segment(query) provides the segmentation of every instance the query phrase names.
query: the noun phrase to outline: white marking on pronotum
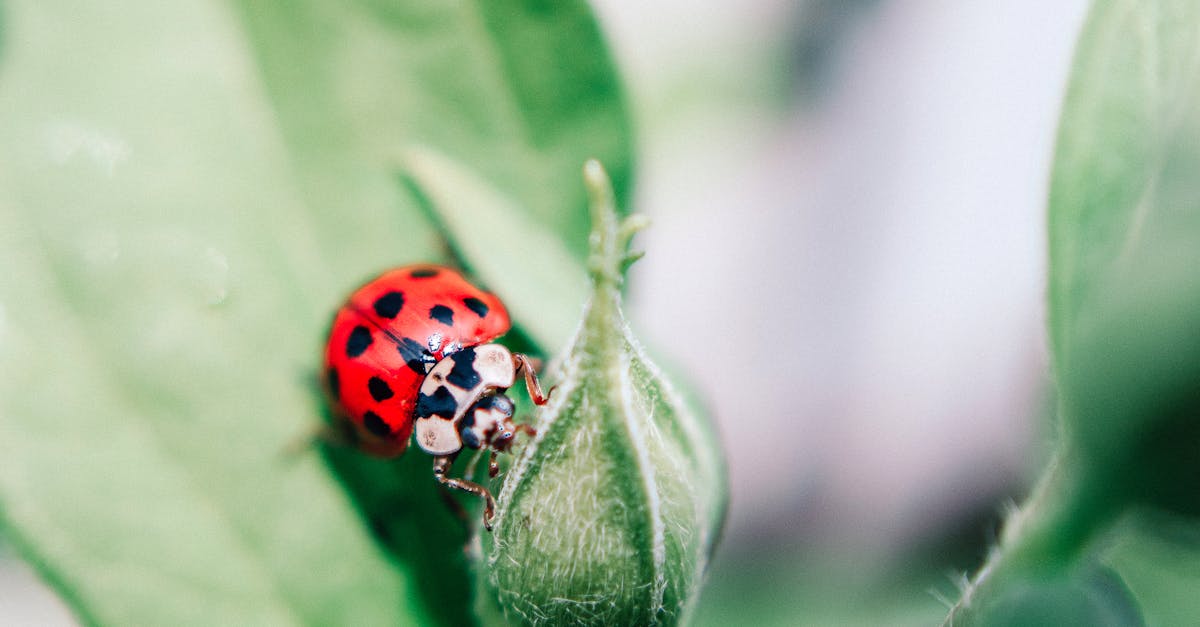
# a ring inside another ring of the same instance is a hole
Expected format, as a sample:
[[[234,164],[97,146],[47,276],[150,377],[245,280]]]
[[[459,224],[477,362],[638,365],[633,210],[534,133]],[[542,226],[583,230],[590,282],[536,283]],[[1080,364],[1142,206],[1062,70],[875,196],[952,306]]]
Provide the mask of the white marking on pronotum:
[[[427,339],[427,344],[428,350],[432,353],[436,353],[441,349],[444,340],[443,335],[439,332],[433,332]]]
[[[624,423],[629,433],[630,442],[635,451],[650,513],[652,529],[652,554],[654,574],[654,581],[652,593],[652,604],[656,613],[662,608],[666,583],[665,566],[665,528],[660,497],[646,436],[642,431],[632,393],[632,382],[630,378],[632,363],[623,353],[617,364]]]

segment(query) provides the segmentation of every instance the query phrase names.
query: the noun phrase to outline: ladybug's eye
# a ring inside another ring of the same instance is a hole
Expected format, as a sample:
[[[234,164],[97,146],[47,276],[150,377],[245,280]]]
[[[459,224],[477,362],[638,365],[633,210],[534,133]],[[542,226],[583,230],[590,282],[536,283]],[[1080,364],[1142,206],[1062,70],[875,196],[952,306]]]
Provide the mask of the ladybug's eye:
[[[507,417],[511,417],[514,411],[514,407],[511,400],[502,394],[497,394],[494,399],[492,407],[497,410]]]

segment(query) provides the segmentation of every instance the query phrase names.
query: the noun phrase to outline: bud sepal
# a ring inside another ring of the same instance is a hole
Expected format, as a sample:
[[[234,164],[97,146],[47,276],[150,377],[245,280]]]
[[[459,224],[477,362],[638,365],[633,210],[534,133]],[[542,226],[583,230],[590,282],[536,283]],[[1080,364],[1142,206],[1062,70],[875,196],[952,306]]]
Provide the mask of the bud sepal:
[[[621,288],[627,268],[641,255],[627,251],[631,238],[648,223],[637,214],[618,221],[607,176],[597,161],[589,161],[584,171],[592,202],[593,229],[588,267],[593,290],[574,338],[547,376],[557,384],[551,400],[534,418],[538,435],[528,443],[505,477],[487,559],[487,583],[509,620],[537,624],[681,624],[696,600],[709,558],[719,535],[727,501],[724,460],[709,422],[679,394],[634,338],[621,308]]]

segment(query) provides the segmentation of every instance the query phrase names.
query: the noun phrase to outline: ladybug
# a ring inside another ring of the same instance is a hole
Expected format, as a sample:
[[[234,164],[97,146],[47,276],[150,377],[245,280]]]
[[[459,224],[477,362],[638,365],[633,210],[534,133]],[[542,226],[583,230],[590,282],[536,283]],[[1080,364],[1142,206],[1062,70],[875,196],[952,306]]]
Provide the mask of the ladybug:
[[[533,403],[543,406],[549,398],[540,387],[530,358],[490,342],[510,330],[508,311],[496,296],[475,286],[451,268],[434,265],[411,265],[387,271],[356,290],[338,311],[330,329],[324,357],[324,379],[336,413],[350,427],[361,450],[380,457],[397,457],[405,451],[415,430],[417,445],[433,457],[433,475],[439,483],[479,495],[485,501],[484,526],[490,531],[495,502],[488,488],[466,479],[447,477],[447,471],[463,448],[490,449],[489,477],[497,476],[496,454],[509,451],[518,432],[537,435],[529,424],[513,424],[513,403],[504,393],[522,373]]]

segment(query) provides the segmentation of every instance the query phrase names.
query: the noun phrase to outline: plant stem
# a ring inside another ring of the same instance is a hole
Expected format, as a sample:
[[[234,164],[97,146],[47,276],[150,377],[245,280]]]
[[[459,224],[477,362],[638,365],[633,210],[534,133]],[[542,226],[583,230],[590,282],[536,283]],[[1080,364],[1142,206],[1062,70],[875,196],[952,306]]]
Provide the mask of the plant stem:
[[[1078,556],[1098,531],[1112,519],[1116,511],[1106,475],[1095,471],[1081,461],[1075,452],[1069,449],[1059,451],[1052,460],[1025,504],[1009,516],[997,547],[992,550],[984,564],[964,589],[960,600],[951,610],[944,625],[954,625],[956,620],[996,596],[1010,581],[1044,579],[1060,575],[1075,565]]]

